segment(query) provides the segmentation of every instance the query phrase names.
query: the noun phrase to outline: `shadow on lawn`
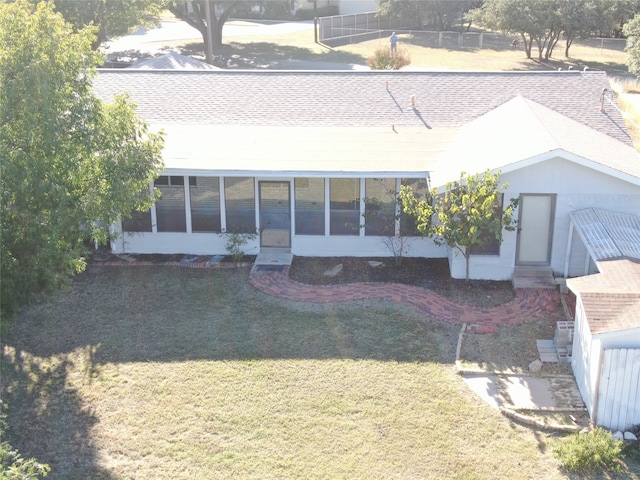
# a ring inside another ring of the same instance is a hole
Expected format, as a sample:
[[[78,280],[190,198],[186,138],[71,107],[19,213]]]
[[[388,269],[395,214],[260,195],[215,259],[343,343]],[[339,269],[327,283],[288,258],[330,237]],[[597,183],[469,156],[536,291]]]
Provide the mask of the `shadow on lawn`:
[[[329,50],[322,53],[316,53],[307,48],[266,42],[255,42],[245,43],[231,42],[226,44],[218,51],[216,55],[222,55],[227,61],[224,67],[229,68],[259,68],[263,69],[276,68],[279,62],[289,60],[295,60],[309,62],[327,62],[349,64],[366,64],[366,59],[360,55],[342,51]],[[199,43],[192,43],[181,47],[181,54],[191,56],[195,55],[204,57],[203,45]]]
[[[6,342],[14,348],[45,358],[76,352],[80,349],[93,348],[90,363],[94,364],[145,361],[168,362],[201,359],[211,360],[274,359],[320,359],[341,358],[407,362],[419,361],[452,363],[459,326],[442,322],[426,321],[412,309],[378,302],[292,306],[288,303],[269,297],[254,289],[247,281],[248,268],[230,269],[191,269],[154,266],[153,267],[94,267],[77,279],[71,288],[12,323]]]
[[[36,457],[39,461],[50,465],[52,478],[92,478],[108,480],[114,477],[107,471],[97,466],[95,450],[91,436],[91,429],[97,420],[96,416],[84,406],[77,391],[68,377],[72,363],[65,355],[59,356],[52,362],[43,362],[24,352],[4,344],[0,360],[2,372],[2,399],[8,406],[7,417],[10,428],[7,440],[26,458]]]

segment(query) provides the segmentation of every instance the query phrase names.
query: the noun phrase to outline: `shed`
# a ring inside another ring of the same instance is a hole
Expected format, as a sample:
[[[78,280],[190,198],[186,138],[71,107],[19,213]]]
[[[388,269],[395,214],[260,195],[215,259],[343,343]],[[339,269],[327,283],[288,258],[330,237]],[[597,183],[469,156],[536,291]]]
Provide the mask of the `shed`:
[[[590,208],[571,213],[571,229],[576,232],[587,254],[585,266],[592,274],[567,280],[567,286],[576,297],[575,328],[573,347],[572,366],[579,389],[591,418],[597,425],[616,430],[623,430],[640,423],[640,216]]]

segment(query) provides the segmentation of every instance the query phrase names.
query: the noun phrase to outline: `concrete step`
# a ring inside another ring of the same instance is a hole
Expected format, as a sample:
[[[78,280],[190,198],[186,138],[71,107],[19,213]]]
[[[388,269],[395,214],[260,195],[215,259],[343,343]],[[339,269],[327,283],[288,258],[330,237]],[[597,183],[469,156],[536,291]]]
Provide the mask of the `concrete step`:
[[[512,280],[514,288],[550,288],[548,289],[556,288],[556,283],[554,278],[552,269],[548,267],[520,267],[515,268]]]

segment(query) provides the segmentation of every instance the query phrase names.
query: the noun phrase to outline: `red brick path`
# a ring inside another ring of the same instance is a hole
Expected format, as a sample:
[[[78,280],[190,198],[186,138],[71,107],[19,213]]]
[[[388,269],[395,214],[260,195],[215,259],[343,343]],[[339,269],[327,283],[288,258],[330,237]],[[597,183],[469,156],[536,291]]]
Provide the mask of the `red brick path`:
[[[288,275],[289,267],[284,267],[283,271],[253,271],[250,277],[250,283],[256,288],[267,294],[289,300],[316,303],[332,303],[356,300],[387,300],[404,303],[412,306],[425,315],[437,319],[453,323],[466,323],[468,333],[493,333],[498,325],[514,325],[526,322],[553,312],[560,304],[560,295],[555,289],[517,289],[513,300],[503,305],[485,308],[456,304],[430,290],[418,287],[391,283],[358,283],[346,285],[321,286],[303,284],[292,280]]]

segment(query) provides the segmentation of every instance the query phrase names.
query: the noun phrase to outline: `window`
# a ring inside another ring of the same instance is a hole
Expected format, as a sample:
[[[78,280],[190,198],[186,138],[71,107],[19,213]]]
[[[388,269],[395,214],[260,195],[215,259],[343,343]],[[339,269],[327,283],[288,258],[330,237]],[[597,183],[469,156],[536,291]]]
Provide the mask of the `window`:
[[[365,179],[365,235],[370,236],[391,236],[395,235],[396,206],[396,180],[392,178],[385,179]]]
[[[360,184],[359,179],[330,179],[330,235],[359,235],[360,217]]]
[[[152,232],[152,226],[151,213],[150,209],[145,211],[133,211],[130,218],[126,218],[122,220],[122,227],[123,231],[128,232]]]
[[[161,192],[161,196],[156,202],[157,232],[186,232],[185,192],[184,189],[184,177],[180,176],[161,176],[155,181],[154,185]]]
[[[192,228],[192,232],[221,232],[221,227],[220,198],[219,177],[189,177],[189,178],[189,187],[191,208]]]
[[[401,179],[401,185],[410,187],[413,191],[418,201],[422,200],[429,199],[430,195],[428,185],[426,178],[421,179],[411,178]],[[416,219],[412,216],[401,211],[400,224],[400,234],[403,236],[421,236],[420,232],[417,230]]]
[[[295,233],[298,235],[324,235],[325,231],[324,227],[325,219],[325,181],[321,178],[296,178],[294,183],[295,195]]]
[[[254,179],[251,177],[225,177],[224,181],[226,208],[226,231],[232,233],[256,233],[255,214],[255,198]]]
[[[498,240],[495,235],[490,232],[483,232],[480,237],[484,242],[483,246],[475,247],[471,247],[471,255],[500,255],[500,249],[501,241]],[[503,208],[503,194],[499,194],[498,202],[494,208],[494,216],[501,217]]]

